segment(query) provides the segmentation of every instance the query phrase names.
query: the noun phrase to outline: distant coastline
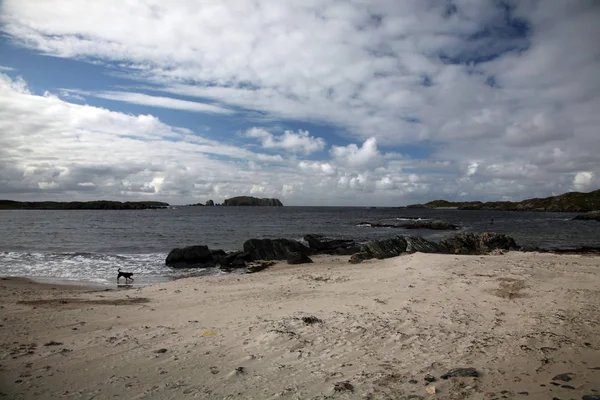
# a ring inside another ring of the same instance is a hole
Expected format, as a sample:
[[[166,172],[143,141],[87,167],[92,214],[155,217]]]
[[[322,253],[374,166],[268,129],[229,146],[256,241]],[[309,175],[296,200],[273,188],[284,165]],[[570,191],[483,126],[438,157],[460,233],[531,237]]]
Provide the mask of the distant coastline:
[[[0,210],[89,210],[129,210],[152,209],[163,209],[169,207],[168,203],[151,201],[135,202],[104,201],[106,200],[82,202],[75,201],[71,202],[56,202],[52,201],[32,202],[27,202],[7,200],[0,200]]]
[[[414,204],[406,206],[406,208],[450,209],[467,210],[519,211],[534,211],[557,212],[587,212],[600,210],[600,190],[596,190],[588,193],[572,192],[545,198],[536,198],[528,199],[518,202],[503,201],[489,202],[474,201],[458,202],[453,202],[445,200],[436,200],[423,204]]]

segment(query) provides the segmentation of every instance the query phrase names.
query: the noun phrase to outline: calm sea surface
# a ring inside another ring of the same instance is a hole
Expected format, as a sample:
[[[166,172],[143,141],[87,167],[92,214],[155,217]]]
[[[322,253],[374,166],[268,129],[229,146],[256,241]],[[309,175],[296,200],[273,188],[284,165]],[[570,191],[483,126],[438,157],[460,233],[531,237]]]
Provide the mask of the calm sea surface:
[[[136,285],[146,285],[184,276],[218,273],[211,270],[174,270],[164,265],[165,256],[172,248],[203,244],[215,249],[234,250],[241,249],[244,241],[250,238],[288,238],[300,240],[305,234],[314,233],[339,238],[348,238],[364,241],[401,234],[417,235],[436,240],[456,232],[359,227],[360,222],[401,222],[403,218],[442,219],[460,226],[462,231],[506,233],[514,238],[519,245],[535,245],[547,248],[572,248],[582,246],[600,246],[600,223],[593,221],[572,221],[573,213],[535,213],[381,208],[335,207],[182,207],[177,209],[128,211],[92,210],[39,211],[34,210],[0,211],[0,275],[35,277],[39,281],[54,280],[94,283],[101,285],[115,285],[117,267],[135,273]]]

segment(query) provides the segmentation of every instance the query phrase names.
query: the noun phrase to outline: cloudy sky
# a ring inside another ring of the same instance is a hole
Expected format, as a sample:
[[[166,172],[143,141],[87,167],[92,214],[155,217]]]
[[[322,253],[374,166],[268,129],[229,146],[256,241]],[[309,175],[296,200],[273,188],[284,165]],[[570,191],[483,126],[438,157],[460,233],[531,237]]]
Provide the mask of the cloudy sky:
[[[23,200],[156,200],[179,204],[214,201],[237,195],[279,198],[287,205],[402,205],[442,198],[453,200],[517,200],[572,191],[589,191],[600,187],[600,5],[597,0],[203,0],[4,0],[0,4],[0,198]]]

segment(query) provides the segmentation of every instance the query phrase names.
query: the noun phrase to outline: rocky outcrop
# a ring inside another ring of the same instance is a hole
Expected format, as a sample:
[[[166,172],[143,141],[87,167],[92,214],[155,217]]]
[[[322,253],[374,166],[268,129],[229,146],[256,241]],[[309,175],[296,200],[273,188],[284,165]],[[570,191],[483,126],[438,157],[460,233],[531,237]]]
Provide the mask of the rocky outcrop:
[[[297,241],[288,239],[250,239],[245,242],[243,246],[244,251],[249,254],[250,260],[286,260],[291,257],[293,253],[300,253],[308,256],[313,253],[310,248]]]
[[[241,251],[228,253],[220,249],[214,250],[210,250],[206,245],[199,245],[172,249],[165,261],[165,265],[175,268],[200,268],[221,267],[222,269],[245,268],[251,259],[249,254]]]
[[[191,246],[183,248],[176,248],[170,251],[165,261],[166,265],[177,268],[203,267],[207,265],[215,265],[211,252],[207,246],[201,245],[197,246]]]
[[[239,196],[228,199],[224,199],[223,206],[283,206],[280,200],[275,198],[259,198],[248,196]]]
[[[577,216],[572,219],[574,220],[594,220],[600,222],[600,211],[595,211],[584,214],[578,215]]]
[[[213,200],[212,199],[208,199],[210,200],[206,201],[205,205],[208,206],[213,206],[215,205]]]
[[[313,260],[309,258],[306,254],[300,252],[296,252],[290,254],[287,259],[287,263],[291,265],[299,264],[312,263],[313,263]]]
[[[445,239],[440,242],[440,247],[448,253],[457,254],[467,254],[471,255],[486,254],[494,250],[517,250],[518,248],[513,238],[510,237],[503,234],[491,233],[484,233],[480,235],[472,233],[461,233],[452,237]]]
[[[332,239],[319,235],[310,234],[304,236],[304,240],[308,243],[309,248],[312,249],[315,254],[323,254],[350,255],[360,251],[360,247],[354,240],[342,239]]]
[[[420,229],[443,230],[454,230],[459,228],[459,227],[446,221],[434,220],[420,220],[416,221],[413,221],[401,223],[397,223],[389,224],[391,223],[368,222],[362,222],[356,225],[360,226],[376,228],[390,228],[413,229]]]
[[[437,243],[430,241],[418,236],[406,236],[403,238],[407,241],[406,252],[409,253],[419,252],[424,253],[439,253],[442,251],[440,247]]]

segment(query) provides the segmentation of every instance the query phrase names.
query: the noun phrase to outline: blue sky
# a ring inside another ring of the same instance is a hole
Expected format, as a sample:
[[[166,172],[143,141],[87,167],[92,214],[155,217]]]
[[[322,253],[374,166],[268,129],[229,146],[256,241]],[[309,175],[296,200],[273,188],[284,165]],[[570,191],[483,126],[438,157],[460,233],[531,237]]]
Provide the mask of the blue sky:
[[[563,2],[472,0],[437,2],[379,0],[365,4],[342,0],[271,2],[234,1],[165,3],[147,0],[98,2],[57,0],[29,1],[5,0],[0,7],[0,197],[27,200],[154,199],[181,205],[242,195],[280,198],[287,205],[401,205],[439,198],[469,200],[517,199],[555,194],[573,190],[586,191],[600,187],[597,151],[600,102],[600,46],[594,38],[599,37],[600,6],[594,1]]]

